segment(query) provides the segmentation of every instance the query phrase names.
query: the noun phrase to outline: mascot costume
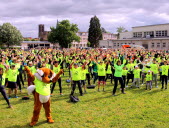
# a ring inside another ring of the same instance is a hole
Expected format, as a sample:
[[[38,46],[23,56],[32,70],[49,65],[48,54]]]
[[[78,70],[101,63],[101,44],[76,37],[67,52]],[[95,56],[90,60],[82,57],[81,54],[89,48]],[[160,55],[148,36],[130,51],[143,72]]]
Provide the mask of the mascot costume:
[[[63,72],[63,70],[59,70],[61,71],[57,74],[56,74],[51,70],[47,68],[39,68],[36,73],[32,74],[30,70],[26,65],[25,67],[25,71],[26,71],[28,75],[34,83],[36,85],[32,85],[27,88],[29,94],[33,93],[34,97],[34,107],[33,116],[30,124],[28,125],[33,126],[37,124],[39,116],[42,104],[45,110],[45,114],[47,119],[47,122],[52,123],[54,123],[54,120],[52,119],[50,107],[50,86],[51,82],[53,83],[57,81],[59,77]]]

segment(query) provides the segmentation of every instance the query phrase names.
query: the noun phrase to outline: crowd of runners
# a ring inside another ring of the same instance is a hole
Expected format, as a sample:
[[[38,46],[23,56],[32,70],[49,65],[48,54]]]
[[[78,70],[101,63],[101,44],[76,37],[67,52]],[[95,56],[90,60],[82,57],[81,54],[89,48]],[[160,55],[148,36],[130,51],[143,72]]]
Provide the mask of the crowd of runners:
[[[18,98],[17,92],[19,91],[22,92],[22,88],[29,86],[34,84],[28,76],[24,70],[24,66],[28,66],[33,74],[36,73],[37,68],[45,67],[50,68],[53,72],[58,73],[62,68],[66,73],[68,70],[68,76],[64,76],[64,74],[59,78],[57,82],[59,86],[60,91],[60,95],[63,95],[62,89],[63,77],[66,77],[68,83],[70,80],[71,86],[70,95],[73,95],[77,85],[78,86],[80,95],[86,94],[86,87],[93,85],[96,85],[97,91],[105,91],[106,83],[109,78],[113,88],[112,95],[115,96],[119,80],[121,92],[125,95],[125,88],[134,88],[132,87],[140,88],[140,86],[144,87],[147,90],[151,90],[152,88],[167,89],[167,85],[169,76],[169,51],[146,50],[128,49],[109,49],[105,50],[101,49],[64,49],[60,50],[52,49],[30,49],[29,51],[25,51],[20,49],[6,49],[4,50],[0,50],[0,91],[10,107],[11,107],[9,100],[11,97]],[[52,83],[51,86],[51,96],[53,92],[56,84],[56,83]],[[8,88],[8,93],[6,93],[5,88]],[[11,94],[14,93],[14,96]]]

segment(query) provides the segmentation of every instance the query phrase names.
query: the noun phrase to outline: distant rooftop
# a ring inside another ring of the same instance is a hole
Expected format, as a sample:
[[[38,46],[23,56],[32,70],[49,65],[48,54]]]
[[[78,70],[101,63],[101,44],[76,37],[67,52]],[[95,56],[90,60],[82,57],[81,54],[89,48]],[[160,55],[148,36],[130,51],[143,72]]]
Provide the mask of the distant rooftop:
[[[30,43],[34,44],[39,43],[39,44],[44,43],[51,43],[47,41],[22,41],[22,43]]]
[[[157,24],[151,25],[139,26],[132,27],[132,28],[145,27],[152,26],[165,25],[169,25],[169,23],[165,23],[167,24]]]

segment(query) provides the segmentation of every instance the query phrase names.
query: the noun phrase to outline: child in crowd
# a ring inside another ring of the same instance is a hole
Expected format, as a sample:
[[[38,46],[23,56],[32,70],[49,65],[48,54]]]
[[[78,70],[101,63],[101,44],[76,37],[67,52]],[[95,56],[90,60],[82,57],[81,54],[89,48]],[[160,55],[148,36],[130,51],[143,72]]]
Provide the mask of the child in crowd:
[[[146,90],[150,89],[151,91],[152,87],[152,71],[151,73],[150,69],[146,75]]]

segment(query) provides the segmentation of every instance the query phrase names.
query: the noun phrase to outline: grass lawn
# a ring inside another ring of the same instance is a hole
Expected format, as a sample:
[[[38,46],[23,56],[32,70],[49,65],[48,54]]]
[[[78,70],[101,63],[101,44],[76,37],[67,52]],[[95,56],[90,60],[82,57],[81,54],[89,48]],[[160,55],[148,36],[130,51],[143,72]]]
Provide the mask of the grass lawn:
[[[76,94],[81,101],[75,104],[69,102],[69,98],[70,88],[65,81],[66,77],[63,76],[63,96],[59,96],[59,90],[58,83],[56,87],[55,86],[54,94],[51,98],[52,101],[51,106],[53,119],[56,121],[52,124],[47,124],[43,108],[41,111],[39,121],[35,127],[42,128],[87,128],[85,127],[94,128],[111,128],[109,127],[118,128],[169,128],[169,89],[161,91],[161,85],[159,85],[159,88],[154,88],[150,91],[151,90],[145,91],[145,85],[140,88],[141,89],[135,88],[131,89],[129,88],[125,89],[127,94],[121,94],[118,86],[117,92],[118,96],[112,96],[113,85],[108,81],[104,92],[97,92],[97,88],[95,89],[87,90],[88,93],[83,96],[79,96],[78,87],[76,90]],[[19,98],[15,99],[15,98],[9,99],[14,108],[9,110],[5,101],[0,95],[0,128],[29,128],[29,124],[32,116],[33,106],[33,95],[30,96],[30,100],[25,101],[20,98],[27,95],[25,87],[22,94],[18,94]]]

